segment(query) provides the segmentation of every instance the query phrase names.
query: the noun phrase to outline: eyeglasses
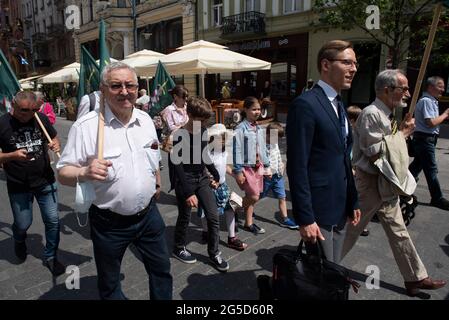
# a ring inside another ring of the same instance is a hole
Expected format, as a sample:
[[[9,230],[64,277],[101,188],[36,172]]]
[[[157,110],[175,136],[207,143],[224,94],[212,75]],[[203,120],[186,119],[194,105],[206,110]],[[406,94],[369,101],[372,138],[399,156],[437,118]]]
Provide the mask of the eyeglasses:
[[[138,88],[138,84],[126,83],[112,83],[114,84],[109,84],[108,86],[111,90],[116,92],[121,91],[122,91],[124,87],[128,92],[132,93],[136,92]]]
[[[397,89],[401,89],[402,94],[403,93],[408,92],[410,88],[408,87],[403,87],[391,86],[390,88],[394,89],[392,90]]]
[[[347,67],[350,67],[354,65],[357,68],[359,68],[359,63],[355,61],[347,59],[327,59],[330,61],[336,61],[343,62],[341,63]]]

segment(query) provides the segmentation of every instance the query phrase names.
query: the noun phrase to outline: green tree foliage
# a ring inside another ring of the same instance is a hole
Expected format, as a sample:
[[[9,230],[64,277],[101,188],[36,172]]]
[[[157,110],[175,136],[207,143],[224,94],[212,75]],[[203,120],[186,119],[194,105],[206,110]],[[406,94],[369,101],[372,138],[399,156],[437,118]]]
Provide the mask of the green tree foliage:
[[[319,27],[324,28],[339,28],[345,30],[350,30],[354,28],[360,28],[373,38],[377,43],[385,45],[389,49],[391,57],[391,67],[395,68],[403,61],[407,59],[408,46],[406,46],[407,42],[412,37],[412,26],[423,16],[432,16],[432,10],[437,1],[433,0],[395,0],[391,1],[383,0],[315,0],[314,11],[319,15]],[[378,7],[380,12],[380,22],[378,30],[371,30],[366,26],[367,19],[371,15],[365,11],[369,5],[374,5]],[[422,30],[428,33],[429,29],[428,25]]]

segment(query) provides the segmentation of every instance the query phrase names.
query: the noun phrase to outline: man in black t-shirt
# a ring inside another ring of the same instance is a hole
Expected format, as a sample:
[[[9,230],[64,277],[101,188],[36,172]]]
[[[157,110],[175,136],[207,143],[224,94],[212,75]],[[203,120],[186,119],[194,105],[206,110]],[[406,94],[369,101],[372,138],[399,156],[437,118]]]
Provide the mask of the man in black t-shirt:
[[[48,118],[43,114],[38,112],[36,97],[33,92],[18,92],[14,99],[12,114],[8,113],[0,117],[0,162],[3,166],[7,179],[7,188],[14,219],[12,226],[16,256],[23,262],[27,257],[26,233],[32,222],[32,215],[33,199],[36,198],[40,208],[45,227],[46,244],[44,254],[44,263],[54,275],[59,275],[65,272],[65,268],[57,261],[56,254],[59,243],[59,219],[57,209],[58,204],[57,197],[57,185],[48,154],[48,149],[59,153],[60,145],[56,131],[51,125]],[[36,112],[53,142],[48,143],[43,132],[35,118]]]

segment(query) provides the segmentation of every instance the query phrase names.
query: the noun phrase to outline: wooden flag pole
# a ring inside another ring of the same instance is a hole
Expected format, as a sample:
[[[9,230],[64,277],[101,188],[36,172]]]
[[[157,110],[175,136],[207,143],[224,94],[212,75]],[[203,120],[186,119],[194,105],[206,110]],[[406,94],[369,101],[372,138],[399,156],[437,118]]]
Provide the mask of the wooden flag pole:
[[[52,140],[43,124],[36,111],[34,114],[35,118],[37,121],[47,139],[49,143],[52,143]],[[56,153],[59,159],[61,157],[60,152],[56,152]]]
[[[409,114],[413,115],[419,95],[421,87],[427,66],[433,44],[439,21],[443,6],[443,2],[439,2],[436,7],[434,13],[433,19],[425,50],[418,77],[413,94],[413,95],[409,110]]]
[[[105,111],[104,100],[104,96],[102,92],[100,94],[100,106],[99,115],[98,126],[97,147],[97,157],[100,161],[104,159],[104,115]]]

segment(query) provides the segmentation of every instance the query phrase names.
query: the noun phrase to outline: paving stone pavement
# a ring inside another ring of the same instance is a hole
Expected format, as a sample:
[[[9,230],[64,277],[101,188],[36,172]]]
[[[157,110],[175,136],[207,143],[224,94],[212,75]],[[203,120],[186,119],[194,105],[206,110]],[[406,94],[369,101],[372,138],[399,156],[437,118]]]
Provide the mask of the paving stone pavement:
[[[20,265],[15,257],[11,235],[12,216],[9,204],[4,173],[0,169],[0,299],[98,299],[96,284],[96,272],[91,241],[89,237],[89,227],[79,227],[74,210],[74,188],[59,186],[59,204],[61,223],[60,259],[64,264],[78,266],[80,273],[80,289],[68,290],[65,283],[69,273],[54,279],[42,264],[41,259],[44,243],[44,230],[38,207],[34,205],[34,222],[29,230],[27,242],[29,253],[27,260]],[[208,262],[206,245],[201,244],[200,222],[193,212],[189,229],[188,247],[198,259],[197,264],[187,265],[171,257],[171,268],[174,279],[174,299],[220,299],[225,300],[258,299],[257,277],[262,274],[271,275],[272,257],[281,248],[295,248],[299,240],[299,232],[279,227],[277,221],[279,215],[277,201],[271,197],[260,201],[256,207],[256,223],[266,229],[266,234],[255,236],[241,229],[237,235],[250,246],[242,253],[226,247],[227,233],[222,219],[220,237],[220,249],[230,264],[230,271],[225,274],[216,271]],[[363,284],[358,294],[351,293],[350,299],[367,300],[449,299],[449,287],[413,298],[406,297],[401,277],[395,263],[385,235],[379,223],[369,223],[369,237],[362,237],[342,263],[353,271],[353,276]],[[408,228],[420,255],[431,277],[449,279],[449,213],[429,206],[429,196],[425,179],[421,178],[416,193],[421,204],[417,209],[416,217]],[[147,275],[136,251],[130,246],[124,257],[122,267],[122,288],[127,297],[138,300],[149,298]],[[166,235],[168,246],[172,248],[174,227],[177,215],[174,192],[168,194],[168,169],[163,169],[163,193],[158,206],[167,226]],[[437,155],[440,181],[445,194],[449,197],[449,126],[444,126],[438,145]],[[368,275],[367,266],[376,265],[380,271],[380,289],[368,289],[364,282]],[[58,117],[56,127],[64,146],[71,122]],[[229,179],[231,189],[243,195],[233,180]],[[281,143],[281,148],[285,153],[285,138]],[[166,165],[166,154],[162,161]],[[240,224],[244,221],[241,215]]]

